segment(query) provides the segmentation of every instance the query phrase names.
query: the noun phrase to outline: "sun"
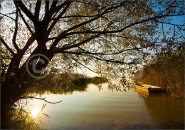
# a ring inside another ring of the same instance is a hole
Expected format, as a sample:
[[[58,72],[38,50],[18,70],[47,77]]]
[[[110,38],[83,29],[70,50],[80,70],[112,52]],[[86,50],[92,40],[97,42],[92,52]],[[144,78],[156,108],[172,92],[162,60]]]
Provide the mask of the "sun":
[[[31,110],[31,114],[33,118],[34,118],[38,117],[40,110],[37,108],[35,108]]]

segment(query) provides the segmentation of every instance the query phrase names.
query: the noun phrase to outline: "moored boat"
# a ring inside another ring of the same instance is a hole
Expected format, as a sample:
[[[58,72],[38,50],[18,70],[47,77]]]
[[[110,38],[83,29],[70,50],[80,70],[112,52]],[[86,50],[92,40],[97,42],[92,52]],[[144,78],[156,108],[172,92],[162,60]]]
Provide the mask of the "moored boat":
[[[142,91],[135,89],[136,92],[140,95],[144,97],[148,97],[149,96],[149,92]]]
[[[162,91],[161,87],[151,85],[143,84],[135,83],[134,86],[135,84],[135,88],[137,91],[141,91],[151,93],[161,93]]]

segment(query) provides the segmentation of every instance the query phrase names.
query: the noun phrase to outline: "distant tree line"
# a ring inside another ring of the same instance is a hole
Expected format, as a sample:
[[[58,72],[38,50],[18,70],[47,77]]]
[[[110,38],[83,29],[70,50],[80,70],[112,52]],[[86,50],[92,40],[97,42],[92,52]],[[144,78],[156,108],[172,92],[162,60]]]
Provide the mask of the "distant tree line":
[[[32,93],[30,94],[37,93],[42,94],[48,92],[46,93],[63,94],[69,94],[74,92],[75,91],[82,91],[80,92],[86,91],[88,84],[91,84],[100,85],[100,84],[108,82],[108,79],[103,77],[84,77],[83,75],[77,74],[71,74],[71,76],[70,77],[68,73],[62,73],[57,75],[55,74],[49,74],[45,77],[41,79],[37,80],[37,82],[27,91],[26,95]],[[102,86],[97,86],[100,87]]]

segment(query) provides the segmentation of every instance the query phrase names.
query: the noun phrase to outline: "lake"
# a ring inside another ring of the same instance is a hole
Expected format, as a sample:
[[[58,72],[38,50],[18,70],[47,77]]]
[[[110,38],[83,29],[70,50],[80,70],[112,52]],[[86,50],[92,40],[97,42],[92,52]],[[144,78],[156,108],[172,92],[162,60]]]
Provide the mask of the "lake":
[[[45,93],[40,97],[46,97],[47,101],[52,101],[54,102],[62,100],[62,102],[57,104],[51,104],[47,103],[45,109],[44,107],[43,113],[47,114],[49,117],[45,116],[44,114],[39,118],[43,122],[39,124],[41,128],[48,129],[121,129],[128,128],[126,129],[146,128],[150,128],[157,129],[162,128],[166,129],[173,128],[184,128],[184,104],[183,100],[175,99],[174,101],[172,98],[161,95],[143,95],[140,93],[136,92],[134,88],[129,89],[125,91],[112,91],[109,89],[107,84],[102,84],[102,89],[92,84],[88,84],[86,91],[75,91],[69,94],[55,94]],[[30,110],[33,115],[37,113],[42,107],[44,101],[33,99],[29,99],[27,109]],[[39,95],[36,96],[39,97]]]

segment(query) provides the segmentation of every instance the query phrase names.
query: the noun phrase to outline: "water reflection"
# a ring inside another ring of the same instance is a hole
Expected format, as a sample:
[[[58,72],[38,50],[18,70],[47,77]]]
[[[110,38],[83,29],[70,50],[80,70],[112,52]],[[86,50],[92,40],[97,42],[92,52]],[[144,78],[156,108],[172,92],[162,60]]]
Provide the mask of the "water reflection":
[[[148,97],[149,95],[149,93],[148,92],[140,91],[139,91],[135,89],[135,93],[136,92],[142,97]],[[150,93],[150,95],[151,95],[151,94]]]
[[[81,92],[86,92],[87,90],[88,84],[93,83],[91,84],[96,84],[97,88],[98,87],[100,91],[101,89],[101,84],[106,82],[109,81],[105,78],[101,77],[95,77],[91,78],[81,78],[73,79],[67,82],[63,81],[60,85],[61,80],[59,83],[59,81],[51,80],[51,84],[48,80],[45,79],[40,81],[39,80],[37,84],[28,90],[26,95],[34,94],[38,94],[42,95],[47,93],[50,94],[71,94],[76,91]]]
[[[98,85],[89,84],[79,89],[74,87],[65,89],[60,91],[62,93],[49,92],[49,90],[45,91],[38,91],[36,96],[47,97],[47,100],[52,102],[58,101],[62,99],[64,102],[55,105],[51,104],[47,104],[46,108],[43,108],[44,101],[32,99],[27,100],[28,102],[26,109],[30,110],[32,114],[32,117],[41,117],[43,123],[39,124],[39,127],[45,129],[109,129],[121,129],[128,128],[126,129],[147,128],[151,128],[155,129],[164,128],[184,128],[184,120],[183,116],[184,110],[183,102],[179,100],[175,101],[161,95],[146,95],[136,92],[133,88],[129,88],[127,92],[121,91],[111,91],[107,84],[103,84],[99,90]],[[33,93],[36,93],[36,88]],[[84,90],[83,94],[81,90]],[[43,94],[38,94],[40,92]],[[42,112],[37,111],[42,110]],[[44,113],[39,115],[39,113]]]
[[[184,128],[184,104],[182,100],[174,100],[170,97],[167,97],[163,95],[151,94],[147,97],[148,98],[142,97],[142,98],[147,109],[151,117],[153,122],[154,122],[163,128],[167,128],[180,129]]]
[[[32,109],[31,110],[31,116],[34,118],[38,117],[40,110],[39,108],[34,108]]]

